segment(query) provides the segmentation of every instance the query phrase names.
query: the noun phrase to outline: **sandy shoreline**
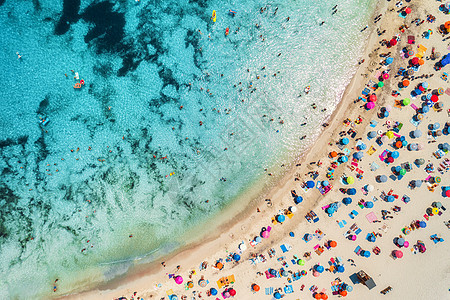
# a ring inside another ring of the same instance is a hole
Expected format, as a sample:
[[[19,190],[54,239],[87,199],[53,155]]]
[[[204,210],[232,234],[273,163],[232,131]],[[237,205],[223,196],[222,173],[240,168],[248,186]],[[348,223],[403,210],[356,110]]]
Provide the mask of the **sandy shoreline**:
[[[307,223],[303,217],[307,211],[316,208],[320,200],[323,205],[330,202],[331,196],[342,197],[336,195],[340,186],[337,180],[331,183],[335,186],[331,195],[322,196],[314,190],[306,195],[300,193],[299,183],[308,178],[303,174],[313,170],[325,171],[326,160],[331,148],[328,143],[337,139],[339,131],[343,130],[342,122],[347,116],[353,120],[361,114],[363,121],[358,127],[358,137],[363,133],[370,120],[378,110],[364,111],[360,108],[361,102],[354,104],[368,79],[361,76],[374,70],[373,61],[376,65],[381,60],[378,56],[379,52],[387,51],[385,47],[370,59],[368,57],[378,46],[379,38],[375,30],[381,23],[387,32],[383,37],[392,37],[402,23],[401,18],[393,18],[397,15],[394,11],[387,14],[392,17],[385,17],[388,5],[393,6],[393,3],[381,2],[374,15],[383,14],[383,20],[378,24],[371,23],[368,30],[370,34],[364,54],[365,61],[358,69],[345,91],[341,101],[330,118],[329,125],[302,158],[302,165],[298,167],[292,167],[269,192],[262,195],[256,196],[257,191],[253,190],[249,193],[248,197],[254,200],[248,202],[247,207],[235,216],[235,212],[241,210],[236,200],[226,211],[221,212],[223,218],[230,221],[214,227],[215,220],[201,226],[208,227],[221,234],[209,233],[200,240],[186,246],[164,258],[166,265],[165,269],[157,262],[137,266],[124,276],[88,292],[64,297],[64,299],[113,299],[122,296],[129,296],[135,291],[145,299],[151,297],[158,299],[164,296],[169,289],[182,289],[174,284],[172,280],[168,282],[166,273],[175,273],[177,264],[182,266],[178,273],[187,280],[189,270],[198,269],[199,264],[206,259],[211,266],[217,258],[226,256],[226,251],[234,252],[241,241],[246,242],[258,234],[261,227],[270,225],[270,218],[276,214],[279,209],[285,208],[294,204],[290,195],[290,190],[295,189],[305,200],[299,207],[293,218],[282,225],[273,226],[272,236],[254,249],[245,251],[242,256],[242,263],[235,264],[228,263],[224,270],[218,271],[209,267],[204,275],[214,284],[218,277],[229,275],[233,273],[240,277],[239,281],[247,277],[256,277],[254,270],[248,262],[249,252],[255,252],[262,253],[269,248],[283,240],[287,240],[287,233],[298,228],[309,229],[311,225]],[[378,105],[388,101],[390,87],[398,82],[392,79],[385,87],[382,93],[378,95]],[[322,223],[313,226],[327,227],[335,226],[334,221],[329,219],[322,213],[320,217]],[[320,160],[325,164],[321,169],[306,162],[315,162]],[[268,207],[265,203],[265,198],[272,199],[273,207]],[[337,179],[345,170],[341,167],[334,175]],[[249,293],[243,292],[243,297],[238,299],[252,299]],[[300,174],[301,181],[297,182],[293,181],[296,174]],[[404,63],[398,59],[391,68],[397,70],[396,63]],[[163,288],[155,289],[156,283],[163,283]],[[256,207],[260,208],[261,212],[256,212]],[[331,229],[326,233],[331,236]],[[302,252],[307,250],[302,246]],[[264,296],[262,291],[260,297]],[[199,278],[195,277],[194,282]]]

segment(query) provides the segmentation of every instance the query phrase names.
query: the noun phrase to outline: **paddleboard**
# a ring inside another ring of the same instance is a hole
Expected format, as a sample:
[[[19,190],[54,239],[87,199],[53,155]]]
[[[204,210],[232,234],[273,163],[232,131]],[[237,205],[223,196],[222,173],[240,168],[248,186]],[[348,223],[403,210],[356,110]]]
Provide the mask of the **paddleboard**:
[[[214,9],[212,13],[212,18],[210,18],[214,21],[212,22],[216,22],[216,12]]]

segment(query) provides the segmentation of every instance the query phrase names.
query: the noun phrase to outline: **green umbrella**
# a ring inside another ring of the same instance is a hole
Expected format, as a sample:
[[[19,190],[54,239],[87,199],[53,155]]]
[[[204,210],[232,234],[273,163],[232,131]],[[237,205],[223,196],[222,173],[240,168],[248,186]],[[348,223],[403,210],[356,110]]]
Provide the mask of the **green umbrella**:
[[[378,87],[383,87],[384,85],[384,83],[380,81],[379,83],[378,81]]]
[[[346,178],[346,180],[348,184],[353,184],[355,181],[354,177],[350,176]]]
[[[406,174],[406,170],[405,169],[401,169],[399,173],[401,174],[399,175],[403,175],[402,176]]]
[[[409,98],[405,98],[403,101],[403,105],[406,106],[410,104],[410,99]]]
[[[297,264],[301,266],[305,265],[305,261],[303,259],[299,259],[297,263],[299,263]]]

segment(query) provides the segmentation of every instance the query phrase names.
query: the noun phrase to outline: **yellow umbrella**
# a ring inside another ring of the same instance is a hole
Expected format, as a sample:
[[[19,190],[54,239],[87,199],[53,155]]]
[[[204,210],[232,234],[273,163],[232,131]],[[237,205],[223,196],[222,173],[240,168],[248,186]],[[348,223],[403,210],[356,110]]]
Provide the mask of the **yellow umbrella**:
[[[394,137],[394,133],[392,131],[388,131],[386,134],[386,136],[390,139],[392,139]]]
[[[436,215],[439,213],[439,209],[435,207],[433,209],[432,207],[432,212],[435,216]]]
[[[348,184],[353,184],[355,181],[354,177],[350,176],[348,176],[346,180]]]

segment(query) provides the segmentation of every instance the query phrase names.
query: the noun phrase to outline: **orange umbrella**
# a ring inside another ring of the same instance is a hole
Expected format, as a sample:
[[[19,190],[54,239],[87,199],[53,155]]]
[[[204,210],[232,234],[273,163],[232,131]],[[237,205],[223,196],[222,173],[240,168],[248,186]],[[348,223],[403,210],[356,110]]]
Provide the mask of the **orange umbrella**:
[[[409,80],[403,80],[402,84],[404,84],[402,85],[406,87],[409,86],[410,82]]]
[[[332,248],[333,246],[333,248],[337,246],[337,242],[336,241],[332,241],[329,243]]]
[[[337,156],[337,152],[336,151],[332,151],[330,154],[331,157],[333,158]]]
[[[253,290],[257,292],[257,291],[261,290],[260,289],[259,285],[255,284],[253,284],[252,287]]]
[[[322,295],[321,299],[325,300],[329,298],[328,297],[326,294],[322,294]]]
[[[347,295],[347,291],[345,290],[344,290],[340,292],[340,295],[345,297]]]
[[[222,269],[223,268],[223,264],[219,262],[216,264],[216,268],[218,269]]]
[[[419,65],[423,65],[424,64],[424,60],[423,59],[419,59]]]
[[[314,299],[321,299],[321,294],[320,293],[316,293],[314,297],[316,298]]]
[[[401,148],[402,146],[402,142],[401,141],[397,141],[395,145],[396,145],[397,148]]]
[[[446,29],[450,29],[450,21],[447,21],[444,25]]]

